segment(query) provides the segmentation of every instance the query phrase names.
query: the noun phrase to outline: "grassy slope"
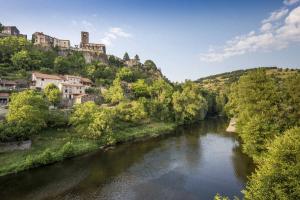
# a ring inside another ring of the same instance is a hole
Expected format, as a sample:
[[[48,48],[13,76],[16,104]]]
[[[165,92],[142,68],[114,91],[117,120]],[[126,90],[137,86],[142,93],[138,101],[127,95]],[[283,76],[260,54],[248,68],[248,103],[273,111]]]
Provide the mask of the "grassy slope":
[[[21,171],[32,168],[60,161],[66,158],[97,150],[106,146],[106,140],[92,140],[80,138],[68,130],[62,130],[58,131],[48,130],[32,138],[32,148],[24,151],[16,151],[0,154],[0,176]],[[176,126],[174,123],[167,123],[153,122],[148,124],[144,124],[136,127],[131,127],[113,133],[115,140],[113,144],[148,138],[156,137],[170,132],[174,130]],[[66,145],[68,143],[72,145]],[[70,148],[65,148],[67,146]]]

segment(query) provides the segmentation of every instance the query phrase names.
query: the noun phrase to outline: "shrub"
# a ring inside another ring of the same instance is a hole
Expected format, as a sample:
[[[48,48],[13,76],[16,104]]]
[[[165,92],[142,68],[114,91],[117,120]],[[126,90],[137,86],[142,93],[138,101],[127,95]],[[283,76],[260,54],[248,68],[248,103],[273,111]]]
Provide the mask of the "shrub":
[[[147,113],[145,111],[143,104],[137,101],[133,101],[131,102],[121,102],[116,108],[116,118],[122,121],[128,122],[137,123],[146,118],[147,117]]]
[[[35,167],[42,165],[45,165],[50,163],[53,162],[54,158],[54,157],[50,149],[47,148],[41,153],[37,155],[33,156],[29,155],[30,156],[27,156],[25,161],[28,168]]]
[[[72,142],[67,142],[66,145],[65,143],[61,149],[61,153],[64,158],[71,157],[75,155],[75,148]]]
[[[64,112],[65,111],[55,110],[51,110],[47,118],[47,126],[53,128],[58,128],[65,127],[67,126],[69,121],[69,117],[68,113]]]
[[[112,129],[113,117],[111,110],[107,108],[102,108],[98,106],[93,102],[86,102],[86,103],[75,106],[75,110],[72,114],[70,118],[70,122],[74,127],[77,133],[81,135],[86,138],[94,139],[98,139],[105,134],[109,134],[110,133]]]
[[[268,152],[263,156],[262,156],[257,169],[255,173],[251,177],[249,182],[247,185],[245,193],[245,200],[265,200],[278,199],[295,200],[300,199],[300,132],[300,128],[295,128],[285,132],[284,135],[277,137],[272,143],[268,145]]]
[[[46,126],[46,118],[48,113],[48,109],[47,104],[45,100],[41,94],[35,91],[31,90],[25,90],[25,91],[18,93],[13,94],[11,97],[11,101],[9,107],[8,114],[6,119],[7,119],[8,124],[15,127],[10,127],[19,133],[16,136],[20,135],[25,136],[29,136],[36,133]]]
[[[183,87],[182,91],[177,91],[173,93],[173,100],[172,100],[174,112],[175,112],[175,118],[178,123],[182,124],[187,123],[191,123],[195,121],[203,120],[205,118],[208,108],[207,102],[203,96],[201,94],[201,88],[195,83],[190,82],[186,82],[183,86]]]

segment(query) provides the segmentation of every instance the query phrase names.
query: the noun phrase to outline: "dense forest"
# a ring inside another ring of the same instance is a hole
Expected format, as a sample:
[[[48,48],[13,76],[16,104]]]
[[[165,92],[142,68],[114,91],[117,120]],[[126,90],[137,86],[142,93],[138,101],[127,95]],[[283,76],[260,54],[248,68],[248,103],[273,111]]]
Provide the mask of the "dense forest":
[[[236,118],[237,124],[237,132],[242,141],[242,147],[244,152],[251,157],[257,165],[256,170],[250,178],[244,193],[247,200],[264,199],[300,199],[300,142],[299,144],[300,131],[299,127],[300,123],[300,73],[291,73],[284,76],[279,76],[269,72],[265,69],[256,69],[248,72],[239,78],[239,80],[231,85],[228,95],[229,100],[225,107],[228,116]],[[215,199],[229,199],[218,195]]]
[[[39,91],[27,89],[12,94],[7,117],[0,124],[0,140],[3,142],[15,140],[19,141],[44,137],[43,130],[67,130],[66,136],[52,134],[53,139],[59,138],[60,145],[51,146],[25,156],[22,162],[7,161],[7,166],[0,168],[0,174],[10,173],[61,160],[93,149],[95,145],[109,145],[124,141],[131,137],[135,137],[136,131],[142,127],[148,127],[147,131],[156,129],[162,131],[158,127],[159,123],[173,126],[193,123],[204,119],[209,116],[221,115],[237,119],[237,133],[242,142],[243,151],[254,160],[257,166],[255,173],[251,176],[244,192],[245,198],[250,200],[261,199],[300,199],[300,75],[299,70],[292,69],[266,68],[243,70],[211,76],[194,81],[187,80],[183,83],[173,83],[164,77],[153,61],[147,60],[142,64],[131,67],[125,66],[124,62],[114,56],[109,56],[108,63],[85,63],[84,57],[80,53],[71,51],[65,56],[59,55],[59,49],[51,49],[45,50],[32,45],[30,41],[16,37],[0,38],[0,78],[11,80],[24,79],[30,82],[30,75],[33,70],[51,74],[71,74],[90,78],[95,85],[86,92],[100,96],[98,101],[79,104],[69,110],[59,108],[60,93],[56,85],[50,85],[43,91]],[[217,194],[216,199],[228,199]],[[128,59],[129,55],[125,52],[124,59]],[[55,109],[49,109],[50,105]],[[145,134],[144,131],[137,134]]]

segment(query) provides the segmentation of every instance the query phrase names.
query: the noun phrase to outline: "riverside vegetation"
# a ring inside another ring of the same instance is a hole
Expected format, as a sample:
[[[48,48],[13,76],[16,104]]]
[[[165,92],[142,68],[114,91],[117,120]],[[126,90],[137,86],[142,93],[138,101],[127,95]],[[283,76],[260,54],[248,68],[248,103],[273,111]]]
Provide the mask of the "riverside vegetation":
[[[97,149],[102,147],[140,138],[157,136],[171,131],[178,125],[191,123],[201,120],[210,115],[226,115],[237,119],[237,134],[241,138],[243,150],[246,154],[253,158],[257,165],[256,170],[250,178],[244,192],[246,199],[300,199],[300,131],[299,127],[300,111],[300,76],[298,70],[284,70],[277,68],[264,68],[232,72],[201,79],[195,82],[189,81],[181,84],[169,82],[151,60],[133,67],[125,67],[121,61],[111,56],[108,64],[98,63],[86,64],[82,56],[78,53],[71,53],[65,57],[59,56],[56,49],[45,51],[34,46],[29,42],[21,38],[11,37],[0,39],[0,75],[8,79],[27,78],[32,70],[50,73],[66,73],[88,77],[98,86],[107,88],[104,92],[93,88],[88,91],[99,95],[103,98],[97,103],[90,102],[75,106],[73,110],[48,109],[49,105],[58,105],[60,93],[52,84],[44,92],[29,90],[19,92],[12,95],[7,118],[0,126],[0,136],[2,141],[31,139],[33,143],[32,149],[26,151],[5,153],[0,155],[0,174],[3,175],[47,164]],[[215,199],[230,199],[216,194]],[[125,54],[126,60],[129,55]]]
[[[55,85],[48,85],[44,91],[29,90],[17,91],[11,95],[8,113],[6,119],[0,123],[0,138],[1,142],[32,139],[32,148],[28,150],[3,153],[0,156],[1,165],[0,170],[1,175],[12,173],[62,160],[63,159],[122,142],[156,136],[171,132],[177,125],[191,123],[205,118],[210,111],[208,105],[208,97],[209,91],[205,91],[196,83],[189,81],[183,84],[173,84],[164,77],[153,61],[148,60],[143,64],[132,67],[124,67],[123,63],[111,56],[108,64],[96,63],[86,64],[81,54],[72,52],[65,57],[58,56],[57,49],[47,50],[39,49],[23,38],[7,37],[0,40],[0,49],[1,77],[8,79],[28,78],[32,70],[50,73],[65,73],[84,76],[90,78],[98,86],[107,89],[101,90],[96,87],[90,88],[87,92],[100,96],[99,101],[80,104],[69,110],[59,109],[60,93]],[[56,108],[49,110],[49,105]]]

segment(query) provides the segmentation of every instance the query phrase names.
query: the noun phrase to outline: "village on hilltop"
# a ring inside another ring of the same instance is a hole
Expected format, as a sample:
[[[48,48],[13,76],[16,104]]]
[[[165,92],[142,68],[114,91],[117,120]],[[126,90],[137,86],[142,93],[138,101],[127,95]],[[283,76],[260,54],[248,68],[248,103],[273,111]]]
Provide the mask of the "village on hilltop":
[[[49,84],[53,84],[57,86],[61,93],[62,105],[65,107],[70,107],[78,103],[83,103],[89,101],[94,101],[95,97],[86,93],[86,89],[93,86],[93,83],[90,79],[72,75],[48,74],[37,72],[32,72],[30,84],[25,80],[3,80],[0,76],[0,106],[6,106],[9,102],[10,91],[15,90],[23,90],[28,88],[42,90]],[[55,37],[47,35],[42,32],[36,32],[32,34],[32,44],[46,50],[48,49],[55,48],[58,50],[59,55],[64,56],[71,52],[80,52],[83,56],[86,63],[99,62],[107,64],[108,60],[111,55],[107,55],[106,51],[106,47],[104,44],[90,43],[89,38],[89,32],[81,31],[81,41],[79,45],[71,46],[70,40],[64,39],[59,39]],[[27,35],[20,33],[19,29],[15,26],[3,26],[3,30],[0,33],[0,38],[15,36],[27,39]],[[140,64],[139,60],[135,59],[130,59],[122,62],[127,66],[134,66]],[[121,61],[123,59],[113,56]]]

